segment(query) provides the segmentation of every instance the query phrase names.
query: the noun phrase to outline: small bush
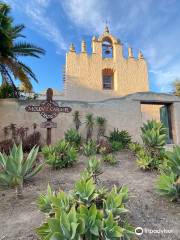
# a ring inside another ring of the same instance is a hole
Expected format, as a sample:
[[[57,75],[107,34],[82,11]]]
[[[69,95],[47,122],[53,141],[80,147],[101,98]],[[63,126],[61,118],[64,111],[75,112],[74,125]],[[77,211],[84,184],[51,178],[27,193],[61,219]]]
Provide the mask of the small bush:
[[[112,149],[113,153],[114,152],[123,150],[124,146],[123,146],[122,142],[114,141],[111,143]]]
[[[79,148],[81,144],[81,139],[82,141],[80,133],[78,131],[74,129],[69,129],[65,134],[65,140],[75,147],[75,148]]]
[[[167,197],[171,199],[171,201],[176,201],[180,200],[180,176],[177,180],[177,176],[172,172],[169,174],[162,173],[159,178],[156,184],[156,189],[160,194],[161,195]]]
[[[109,155],[104,155],[102,158],[103,161],[111,165],[113,165],[117,164],[118,161],[117,160],[115,156],[111,154],[107,154]]]
[[[166,154],[164,149],[159,150],[159,153],[157,157],[151,156],[151,152],[150,154],[147,149],[143,148],[136,154],[137,158],[137,164],[141,169],[146,170],[151,170],[156,169],[156,170],[161,168],[166,160]]]
[[[111,144],[107,138],[105,137],[100,137],[98,141],[98,153],[103,154],[107,154],[112,152],[112,148]]]
[[[46,146],[42,148],[42,152],[45,158],[45,162],[53,168],[61,168],[68,167],[73,165],[77,158],[77,153],[76,149],[72,146],[71,147],[70,143],[65,141],[66,140],[61,140],[54,146]]]
[[[14,91],[12,86],[6,83],[4,85],[3,83],[0,87],[0,98],[14,98],[15,96],[14,95]]]
[[[165,165],[167,166],[163,166],[162,171],[161,169],[161,174],[157,182],[156,187],[157,190],[161,195],[169,197],[172,201],[179,201],[180,199],[180,146],[176,146],[173,150],[172,152],[167,152],[166,154],[167,160],[166,158]]]
[[[167,130],[163,124],[164,123],[159,122],[154,121],[156,120],[150,120],[146,122],[148,123],[144,123],[142,129],[141,127],[142,134],[141,136],[144,144],[148,151],[151,151],[151,155],[157,155],[160,148],[161,149],[162,149],[166,143],[167,139]]]
[[[83,149],[82,147],[84,155],[87,156],[91,156],[96,154],[97,153],[98,145],[97,147],[97,142],[93,140],[88,141],[87,143],[83,144]]]
[[[143,149],[141,149],[137,154],[137,164],[142,170],[146,170],[150,169],[151,164],[153,160],[149,154],[147,154],[147,152]]]
[[[140,145],[140,144],[136,142],[133,142],[128,145],[128,146],[131,151],[136,155],[136,154],[144,147]]]
[[[131,137],[127,131],[125,130],[119,131],[118,129],[114,129],[114,131],[110,133],[109,141],[111,142],[111,143],[115,141],[116,142],[121,142],[124,149],[125,148],[126,148],[131,141]]]

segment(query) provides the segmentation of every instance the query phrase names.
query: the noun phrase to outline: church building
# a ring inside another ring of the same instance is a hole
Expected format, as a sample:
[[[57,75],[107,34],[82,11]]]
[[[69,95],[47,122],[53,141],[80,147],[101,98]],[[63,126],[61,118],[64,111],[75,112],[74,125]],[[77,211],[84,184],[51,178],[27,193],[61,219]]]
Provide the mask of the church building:
[[[89,55],[86,48],[86,42],[83,40],[81,44],[81,52],[76,54],[75,46],[71,44],[69,51],[66,55],[65,73],[64,92],[64,98],[68,100],[97,101],[126,95],[137,92],[145,92],[149,91],[148,76],[148,70],[146,61],[143,56],[140,50],[136,59],[133,55],[132,48],[128,47],[128,56],[126,59],[123,54],[123,44],[109,32],[108,28],[106,25],[104,32],[99,38],[93,37],[91,46],[93,52]]]

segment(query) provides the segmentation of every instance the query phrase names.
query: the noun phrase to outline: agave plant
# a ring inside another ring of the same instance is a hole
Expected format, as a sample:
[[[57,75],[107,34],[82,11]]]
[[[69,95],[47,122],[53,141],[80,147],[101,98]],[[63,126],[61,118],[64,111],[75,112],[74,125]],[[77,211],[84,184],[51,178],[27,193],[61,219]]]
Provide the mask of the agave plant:
[[[96,123],[98,128],[97,131],[97,139],[98,141],[100,137],[103,136],[104,136],[106,128],[106,119],[104,117],[98,116],[96,119]]]
[[[41,211],[45,213],[49,213],[51,211],[52,207],[51,208],[52,201],[52,197],[54,194],[51,189],[50,185],[48,183],[47,192],[48,193],[40,195],[38,198],[37,203],[38,207],[40,210]]]
[[[92,239],[97,240],[99,239],[99,235],[101,230],[101,223],[103,216],[102,212],[99,210],[97,208],[95,204],[92,204],[90,208],[87,207],[83,205],[80,206],[78,210],[79,214],[79,217],[84,220],[85,226],[84,235],[84,239]]]
[[[107,154],[103,155],[102,160],[107,163],[111,165],[113,165],[117,164],[118,161],[117,160],[115,156],[111,154],[109,154],[105,155]]]
[[[46,146],[42,148],[42,153],[43,153],[45,158],[45,162],[53,168],[62,168],[72,166],[75,161],[76,161],[77,157],[77,153],[76,149],[72,146],[71,147],[70,143],[64,140],[60,140],[55,146]]]
[[[94,118],[92,113],[88,113],[86,116],[86,121],[85,122],[87,130],[86,139],[87,143],[89,139],[90,141],[92,138],[93,129],[94,125]]]
[[[104,238],[101,238],[105,240],[116,239],[120,239],[123,235],[124,229],[118,225],[118,223],[114,220],[113,216],[114,215],[110,212],[107,218],[103,220],[103,224],[102,237]]]
[[[121,213],[123,213],[127,212],[127,208],[126,210],[124,206],[123,199],[124,195],[119,191],[118,190],[116,186],[114,186],[110,193],[108,193],[106,197],[106,201],[104,201],[103,207],[105,215],[108,216],[110,212],[111,213],[112,213],[114,218],[117,219],[119,219]]]
[[[77,130],[73,129],[69,129],[69,131],[68,129],[66,133],[65,131],[65,140],[70,143],[70,144],[76,148],[79,148],[81,143],[81,136]]]
[[[148,120],[147,123],[144,123],[142,129],[141,127],[142,134],[141,136],[144,144],[153,155],[153,150],[155,150],[155,154],[158,155],[156,154],[156,150],[158,151],[160,149],[166,144],[167,136],[167,130],[163,124],[163,123],[155,121],[156,120]]]
[[[145,150],[141,149],[137,154],[137,161],[136,161],[138,166],[143,170],[147,170],[151,168],[151,164],[153,160],[149,154],[147,154],[147,152]]]
[[[177,178],[180,177],[180,146],[176,146],[171,153],[170,151],[166,153],[168,160],[168,165],[171,169],[171,171],[175,174]]]
[[[180,178],[177,179],[176,175],[173,173],[169,173],[171,174],[167,175],[164,173],[162,173],[159,178],[156,185],[156,189],[160,194],[160,195],[168,197],[173,201],[176,201],[180,200]]]
[[[37,230],[38,235],[40,236],[42,240],[48,239],[67,240],[80,240],[80,236],[84,231],[84,222],[79,219],[78,220],[76,209],[75,211],[75,206],[72,206],[71,210],[67,214],[66,212],[62,210],[53,218],[49,218],[47,223],[45,223],[40,227]]]
[[[91,179],[88,180],[84,179],[80,179],[80,180],[76,182],[74,190],[74,194],[76,198],[79,203],[83,203],[88,206],[90,206],[93,201],[97,198],[96,187],[93,180]]]
[[[48,215],[46,213],[46,221],[36,230],[40,240],[56,239],[57,240],[92,240],[131,239],[131,237],[134,233],[131,226],[129,225],[124,216],[121,218],[122,214],[127,211],[125,208],[125,203],[128,199],[128,188],[123,186],[119,189],[115,187],[109,193],[107,189],[97,187],[93,180],[92,175],[87,170],[82,174],[80,179],[75,183],[74,190],[69,194],[62,191],[56,194],[49,191],[51,209]],[[44,209],[43,205],[44,205],[46,210],[46,201],[40,206],[42,211]],[[88,167],[95,169],[89,163]]]
[[[137,142],[133,142],[128,145],[128,146],[131,151],[136,155],[143,147],[144,146],[142,146]]]
[[[83,148],[82,149],[85,156],[89,156],[94,155],[96,154],[98,149],[97,142],[93,140],[89,140],[89,141],[83,144]]]
[[[79,111],[75,111],[73,115],[73,121],[75,125],[75,129],[78,131],[81,125],[80,116],[80,115]]]
[[[34,146],[31,150],[29,154],[26,159],[24,158],[23,154],[22,143],[18,146],[14,144],[12,149],[8,155],[0,153],[0,165],[2,169],[0,173],[0,185],[6,187],[16,187],[16,192],[18,197],[22,197],[22,192],[24,180],[27,180],[38,173],[42,168],[42,164],[36,165],[35,163],[39,147]]]
[[[95,182],[96,184],[97,182],[97,177],[101,174],[102,174],[101,160],[96,158],[97,157],[94,157],[90,158],[87,164],[87,170],[93,178]]]

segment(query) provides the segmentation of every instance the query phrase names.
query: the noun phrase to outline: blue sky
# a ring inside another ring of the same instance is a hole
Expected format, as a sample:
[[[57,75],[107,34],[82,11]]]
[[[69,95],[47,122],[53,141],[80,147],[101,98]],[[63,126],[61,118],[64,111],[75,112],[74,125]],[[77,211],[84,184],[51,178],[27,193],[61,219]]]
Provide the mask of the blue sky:
[[[25,62],[32,67],[39,80],[39,84],[33,83],[34,90],[39,92],[48,87],[56,88],[63,91],[63,80],[62,75],[65,62],[65,54],[68,49],[71,42],[75,44],[76,50],[79,51],[82,38],[87,41],[88,49],[90,53],[90,46],[92,35],[99,35],[103,32],[106,19],[109,23],[110,32],[122,41],[124,45],[124,55],[126,55],[128,45],[132,47],[135,57],[139,49],[141,49],[148,63],[150,87],[152,91],[167,92],[171,92],[171,84],[174,79],[180,77],[180,13],[179,15],[180,4],[180,0],[4,0],[12,6],[12,14],[16,23],[24,23],[26,27],[24,33],[27,39],[26,40],[42,47],[46,50],[46,55],[40,59],[24,58]]]

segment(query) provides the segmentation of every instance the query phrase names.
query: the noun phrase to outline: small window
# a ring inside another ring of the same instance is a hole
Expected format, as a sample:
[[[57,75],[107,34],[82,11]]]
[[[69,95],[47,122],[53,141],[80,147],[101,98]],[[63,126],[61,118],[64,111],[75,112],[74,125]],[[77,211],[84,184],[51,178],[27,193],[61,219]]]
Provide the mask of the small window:
[[[113,76],[111,75],[104,75],[103,78],[103,89],[109,89],[109,90],[113,89]]]
[[[103,69],[102,73],[103,89],[105,89],[109,90],[113,89],[114,85],[113,82],[114,84],[114,73],[112,69]]]

